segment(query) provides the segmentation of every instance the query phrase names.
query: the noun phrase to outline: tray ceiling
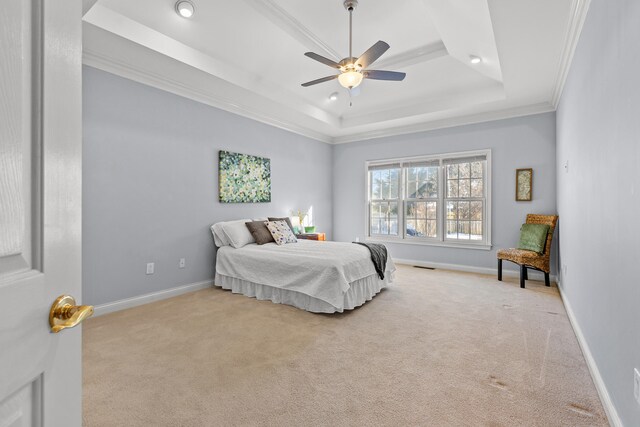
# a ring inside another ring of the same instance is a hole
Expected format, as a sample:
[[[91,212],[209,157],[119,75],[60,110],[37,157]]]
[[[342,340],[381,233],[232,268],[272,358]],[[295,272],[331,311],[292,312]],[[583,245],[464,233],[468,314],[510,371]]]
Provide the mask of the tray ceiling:
[[[304,52],[312,51],[336,60],[346,57],[348,52],[348,16],[340,0],[301,2],[297,0],[193,0],[196,10],[192,18],[186,19],[176,14],[173,0],[85,0],[84,31],[84,63],[325,142],[338,143],[546,111],[554,109],[586,7],[581,0],[405,0],[397,2],[362,0],[354,15],[354,55],[358,56],[379,39],[386,41],[391,47],[372,68],[407,72],[404,82],[365,80],[353,98],[336,80],[307,88],[299,86],[303,82],[334,74],[334,70],[304,56]],[[482,57],[481,64],[471,64],[469,55]],[[328,98],[334,91],[340,95],[334,102]]]

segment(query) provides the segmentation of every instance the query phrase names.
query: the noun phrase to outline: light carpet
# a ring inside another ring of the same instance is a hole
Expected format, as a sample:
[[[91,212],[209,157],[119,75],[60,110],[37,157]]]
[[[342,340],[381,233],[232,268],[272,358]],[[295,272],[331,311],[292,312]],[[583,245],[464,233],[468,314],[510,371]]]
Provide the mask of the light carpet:
[[[342,314],[320,315],[239,295],[215,287],[87,320],[84,326],[84,426],[520,426],[608,426],[604,412],[556,288],[545,288],[541,282],[528,281],[523,291],[513,279],[501,282],[490,276],[399,266],[395,284],[358,309]]]

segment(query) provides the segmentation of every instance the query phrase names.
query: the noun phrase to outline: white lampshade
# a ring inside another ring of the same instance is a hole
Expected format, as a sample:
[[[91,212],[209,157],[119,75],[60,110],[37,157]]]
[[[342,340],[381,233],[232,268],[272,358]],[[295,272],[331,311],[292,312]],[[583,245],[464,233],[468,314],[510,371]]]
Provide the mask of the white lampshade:
[[[350,71],[342,73],[338,77],[339,82],[344,88],[351,89],[357,87],[362,82],[363,78],[363,74],[357,71]]]

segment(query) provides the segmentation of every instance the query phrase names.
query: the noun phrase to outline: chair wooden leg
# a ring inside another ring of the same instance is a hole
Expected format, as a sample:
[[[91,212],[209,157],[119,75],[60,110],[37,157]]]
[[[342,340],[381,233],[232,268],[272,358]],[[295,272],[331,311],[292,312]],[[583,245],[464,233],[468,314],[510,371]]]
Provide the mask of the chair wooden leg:
[[[525,288],[525,283],[526,267],[523,265],[521,265],[520,268],[520,286],[521,288]]]
[[[546,272],[544,273],[545,279],[545,285],[548,287],[550,287],[550,277],[548,272]]]
[[[528,277],[528,268],[526,267],[524,267],[524,278],[525,280],[529,280]]]
[[[498,259],[498,281],[502,281],[502,259]]]

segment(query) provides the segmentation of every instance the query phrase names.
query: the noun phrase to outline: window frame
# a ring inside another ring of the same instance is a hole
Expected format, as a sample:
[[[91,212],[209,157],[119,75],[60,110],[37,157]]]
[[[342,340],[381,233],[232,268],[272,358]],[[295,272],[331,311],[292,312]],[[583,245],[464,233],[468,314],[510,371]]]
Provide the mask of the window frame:
[[[366,187],[365,196],[365,241],[382,242],[471,249],[490,250],[492,246],[491,239],[491,225],[492,221],[491,212],[491,177],[492,173],[491,156],[491,149],[446,153],[389,159],[371,160],[365,162],[365,183]],[[447,198],[446,187],[446,166],[444,161],[470,157],[485,156],[486,160],[483,166],[483,198],[465,198],[461,201],[472,201],[479,200],[483,201],[483,240],[468,240],[450,239],[446,237],[447,224],[446,211],[447,201],[461,200],[457,198]],[[437,237],[423,237],[407,236],[406,227],[406,214],[407,202],[416,201],[426,202],[436,200],[432,198],[418,199],[408,199],[407,168],[408,163],[435,161],[439,161],[438,172],[437,227]],[[400,163],[400,174],[398,208],[398,235],[372,235],[370,225],[371,211],[371,186],[369,168],[387,165],[394,165]]]
[[[370,181],[369,165],[367,168],[367,196],[368,200],[367,207],[367,212],[368,222],[371,218],[371,207],[373,203],[388,203],[388,207],[390,203],[397,203],[398,217],[397,224],[398,230],[398,234],[400,234],[400,230],[402,230],[404,225],[404,215],[401,215],[401,209],[403,205],[402,200],[402,166],[399,166],[398,181],[398,197],[386,199],[384,198],[376,199],[372,198],[372,187]],[[378,238],[395,238],[395,236],[391,234],[380,234],[375,236]],[[389,164],[390,168],[388,169],[393,169],[393,164]],[[386,220],[390,222],[390,216],[388,215]],[[369,230],[370,234],[370,226],[368,224]]]

